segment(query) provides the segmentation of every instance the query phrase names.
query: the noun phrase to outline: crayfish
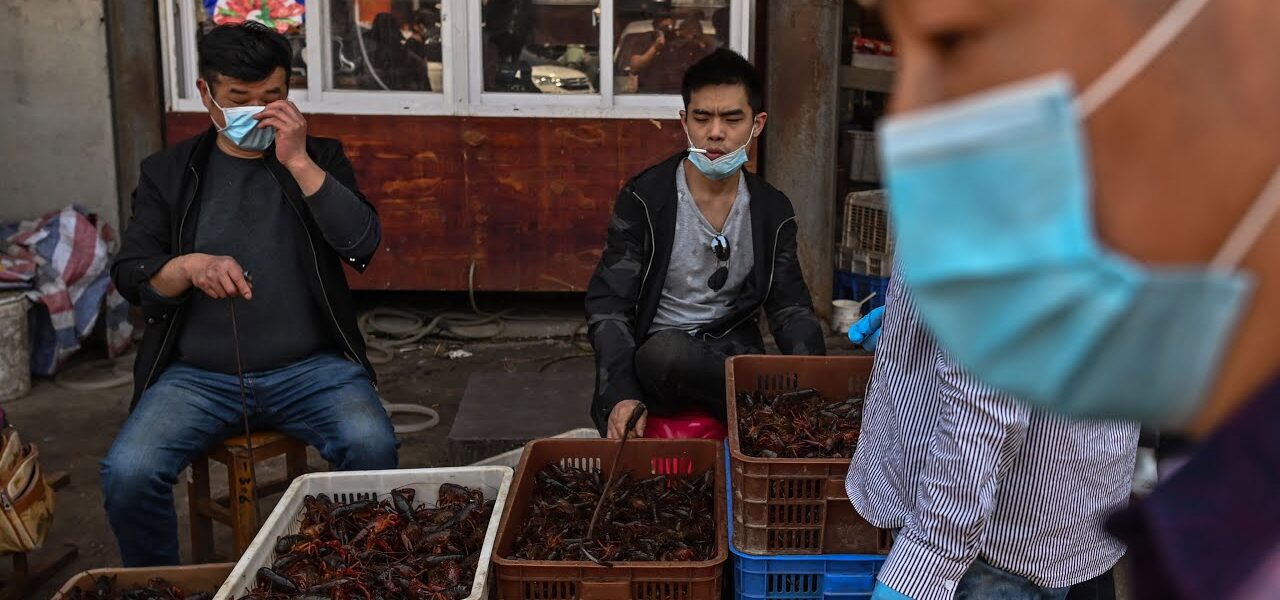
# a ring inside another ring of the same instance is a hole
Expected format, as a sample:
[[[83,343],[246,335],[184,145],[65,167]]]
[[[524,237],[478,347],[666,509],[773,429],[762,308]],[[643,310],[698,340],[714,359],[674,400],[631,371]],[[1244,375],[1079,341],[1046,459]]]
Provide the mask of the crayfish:
[[[537,473],[529,512],[513,546],[511,558],[542,561],[591,561],[608,567],[615,561],[699,561],[711,559],[715,552],[716,527],[714,515],[714,472],[684,477],[657,475],[644,479],[635,479],[631,471],[620,472],[601,508],[598,524],[591,538],[586,537],[590,521],[604,485],[598,472],[552,464]]]
[[[94,589],[90,591],[74,588],[67,596],[68,600],[209,600],[213,595],[207,592],[189,593],[161,578],[157,577],[150,580],[146,586],[118,589],[115,577],[100,576],[94,579]]]
[[[470,595],[485,534],[495,503],[486,501],[481,491],[447,483],[440,486],[436,506],[415,505],[415,491],[411,488],[395,489],[382,501],[366,499],[344,504],[335,503],[324,494],[305,497],[297,534],[278,537],[275,544],[273,562],[256,572],[256,584],[241,600],[370,600],[378,598],[412,598],[428,600],[455,600]]]
[[[863,399],[832,400],[824,397],[816,390],[804,389],[777,394],[739,392],[737,396],[738,434],[743,452],[751,456],[763,458],[851,458],[855,449],[861,425]]]

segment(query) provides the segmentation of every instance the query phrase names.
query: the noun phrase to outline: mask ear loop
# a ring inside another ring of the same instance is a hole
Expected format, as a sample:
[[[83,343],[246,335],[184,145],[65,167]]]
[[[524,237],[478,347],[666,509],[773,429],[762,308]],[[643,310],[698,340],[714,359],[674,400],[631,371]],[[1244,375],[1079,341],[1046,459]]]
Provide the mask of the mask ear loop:
[[[1211,270],[1234,271],[1239,265],[1280,211],[1280,168],[1272,176],[1259,197],[1247,211],[1210,264]]]
[[[1081,118],[1086,118],[1113,97],[1139,74],[1178,37],[1208,4],[1210,0],[1181,0],[1170,8],[1130,50],[1091,85],[1076,99],[1076,106]]]
[[[211,86],[206,82],[206,88],[210,101],[224,114],[224,122],[227,122],[226,112],[224,108],[220,106],[220,105],[213,96]],[[215,125],[215,129],[219,132],[224,131],[228,126],[219,126],[210,114],[211,122]]]

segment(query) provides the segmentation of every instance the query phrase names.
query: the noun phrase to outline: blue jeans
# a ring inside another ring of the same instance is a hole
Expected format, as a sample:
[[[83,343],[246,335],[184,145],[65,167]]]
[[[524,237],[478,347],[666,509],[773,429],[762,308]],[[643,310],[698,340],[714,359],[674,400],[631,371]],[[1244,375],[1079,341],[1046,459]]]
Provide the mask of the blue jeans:
[[[243,426],[238,376],[207,371],[177,362],[167,368],[141,398],[100,465],[105,506],[125,567],[179,564],[178,527],[172,488],[188,465],[222,439],[242,434]],[[337,356],[325,353],[278,369],[245,374],[245,393],[252,429],[279,431],[318,449],[323,458],[339,470],[392,469],[398,465],[398,445],[390,422],[362,366]]]
[[[978,558],[971,566],[962,578],[957,587],[955,596],[955,600],[1065,600],[1072,587],[1044,588],[1036,585],[1027,579],[996,568]]]

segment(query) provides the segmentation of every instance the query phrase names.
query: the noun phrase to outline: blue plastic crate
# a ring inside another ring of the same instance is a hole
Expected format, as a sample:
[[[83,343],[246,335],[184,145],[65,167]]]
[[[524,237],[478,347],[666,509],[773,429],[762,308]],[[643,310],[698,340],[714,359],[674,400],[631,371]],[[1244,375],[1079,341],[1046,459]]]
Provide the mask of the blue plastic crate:
[[[875,578],[886,557],[879,555],[787,555],[759,556],[741,553],[733,545],[733,495],[730,478],[726,478],[729,522],[729,537],[734,573],[733,581],[735,597],[740,600],[866,600],[870,598],[875,585]],[[729,454],[726,441],[726,471],[729,467]]]
[[[848,272],[847,271],[835,270],[833,299],[844,299],[861,301],[875,291],[876,296],[862,305],[863,315],[884,304],[888,288],[889,278]]]

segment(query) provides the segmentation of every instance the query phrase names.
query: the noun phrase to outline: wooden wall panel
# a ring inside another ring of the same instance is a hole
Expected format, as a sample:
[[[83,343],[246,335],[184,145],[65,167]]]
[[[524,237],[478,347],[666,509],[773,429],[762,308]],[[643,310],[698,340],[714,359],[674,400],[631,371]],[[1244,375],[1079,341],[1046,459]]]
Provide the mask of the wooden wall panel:
[[[626,179],[684,147],[684,135],[678,121],[320,115],[308,117],[312,134],[342,139],[362,190],[378,208],[383,224],[383,244],[366,274],[350,276],[352,286],[363,289],[466,290],[470,266],[474,260],[476,289],[499,291],[563,291],[584,289],[599,256],[615,196]],[[201,113],[168,113],[165,139],[170,145],[204,130],[209,118]]]

